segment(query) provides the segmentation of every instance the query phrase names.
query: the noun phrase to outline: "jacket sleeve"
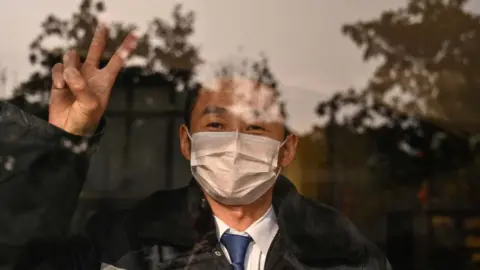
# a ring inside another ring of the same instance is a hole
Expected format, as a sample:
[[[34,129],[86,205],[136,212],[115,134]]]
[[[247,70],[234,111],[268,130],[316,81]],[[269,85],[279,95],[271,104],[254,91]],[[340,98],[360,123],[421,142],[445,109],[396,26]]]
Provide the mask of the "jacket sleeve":
[[[102,133],[98,131],[94,136],[87,138],[67,133],[32,115],[26,113],[11,104],[0,101],[0,269],[89,269],[94,262],[95,254],[87,238],[66,236],[81,190],[85,181],[90,157]],[[103,119],[99,131],[104,126]],[[77,265],[76,259],[83,262]]]

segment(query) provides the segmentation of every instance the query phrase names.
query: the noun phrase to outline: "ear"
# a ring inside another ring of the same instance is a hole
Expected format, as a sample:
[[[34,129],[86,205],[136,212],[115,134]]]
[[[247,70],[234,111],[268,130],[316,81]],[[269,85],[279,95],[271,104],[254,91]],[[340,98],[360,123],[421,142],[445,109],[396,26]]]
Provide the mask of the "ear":
[[[298,142],[298,137],[294,134],[289,134],[284,144],[281,149],[279,164],[281,167],[285,167],[289,165],[293,160],[295,155]]]
[[[190,139],[188,135],[188,129],[186,125],[184,124],[182,124],[179,129],[180,147],[181,152],[186,159],[189,160],[190,160],[191,157],[191,153],[190,149],[191,143]]]

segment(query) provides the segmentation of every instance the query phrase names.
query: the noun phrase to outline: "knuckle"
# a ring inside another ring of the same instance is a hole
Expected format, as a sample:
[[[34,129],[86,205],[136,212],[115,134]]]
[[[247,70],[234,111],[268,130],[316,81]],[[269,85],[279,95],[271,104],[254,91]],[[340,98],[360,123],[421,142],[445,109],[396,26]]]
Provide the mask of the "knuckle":
[[[92,38],[91,44],[93,45],[97,45],[101,44],[101,40],[100,36],[96,35]]]
[[[121,46],[116,52],[114,56],[118,57],[120,62],[124,61],[128,58],[130,54],[130,50],[124,46]]]
[[[100,106],[99,102],[95,99],[90,100],[86,105],[85,103],[85,109],[86,109],[91,112],[94,111],[96,111]]]
[[[83,90],[85,87],[85,83],[81,80],[76,80],[71,83],[72,87],[73,88],[77,90]]]

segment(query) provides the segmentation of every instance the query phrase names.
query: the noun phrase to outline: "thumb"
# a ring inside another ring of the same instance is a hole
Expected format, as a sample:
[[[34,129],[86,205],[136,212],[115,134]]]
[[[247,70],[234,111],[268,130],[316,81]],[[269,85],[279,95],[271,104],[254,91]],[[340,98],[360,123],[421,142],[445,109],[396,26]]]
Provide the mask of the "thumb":
[[[64,71],[63,76],[69,88],[81,107],[89,111],[94,111],[98,106],[98,102],[94,94],[90,92],[86,88],[86,83],[80,72],[75,68],[71,67],[67,67]]]

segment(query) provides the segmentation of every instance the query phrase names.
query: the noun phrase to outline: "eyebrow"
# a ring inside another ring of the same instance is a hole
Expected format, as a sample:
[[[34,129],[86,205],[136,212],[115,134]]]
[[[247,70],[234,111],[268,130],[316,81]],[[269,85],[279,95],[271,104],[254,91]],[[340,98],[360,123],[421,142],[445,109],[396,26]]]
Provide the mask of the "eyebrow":
[[[217,106],[208,106],[204,108],[202,112],[202,117],[203,115],[212,114],[223,114],[228,111],[227,110],[226,108]]]

